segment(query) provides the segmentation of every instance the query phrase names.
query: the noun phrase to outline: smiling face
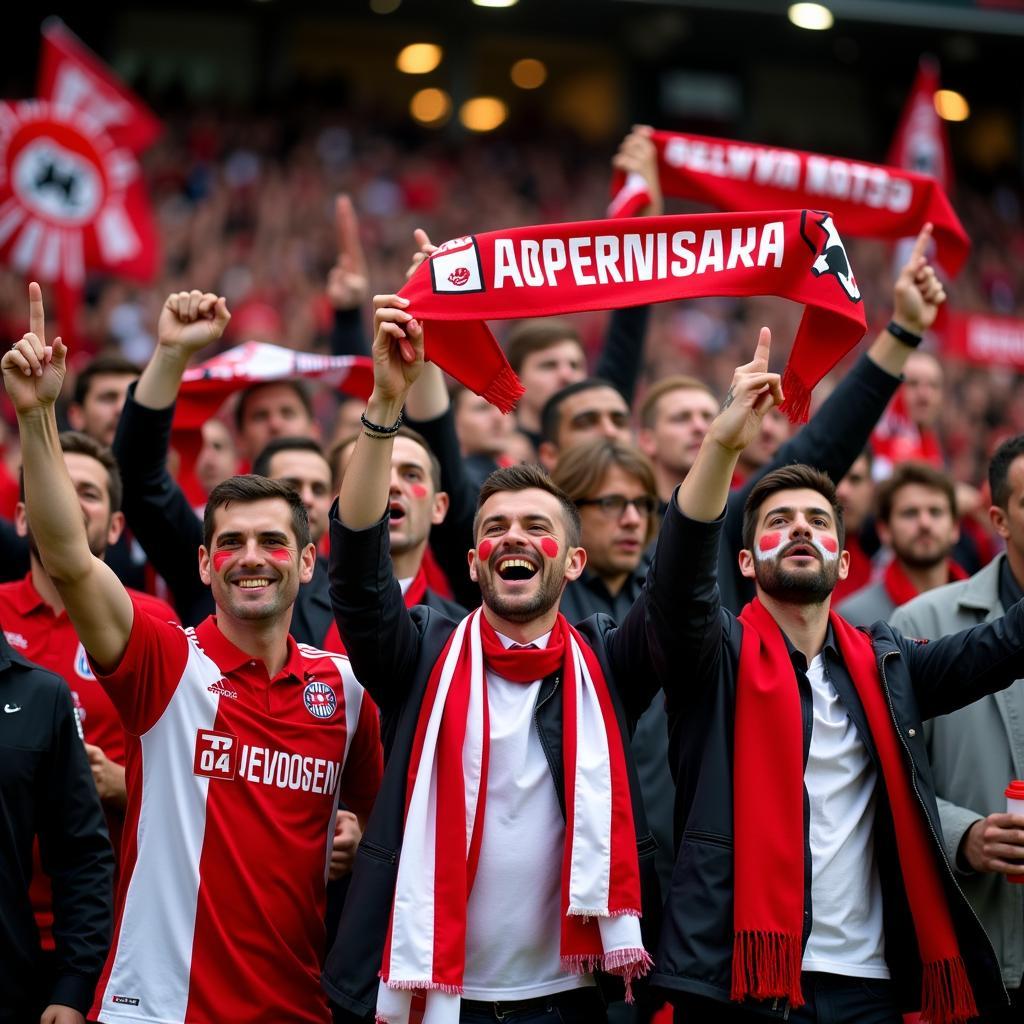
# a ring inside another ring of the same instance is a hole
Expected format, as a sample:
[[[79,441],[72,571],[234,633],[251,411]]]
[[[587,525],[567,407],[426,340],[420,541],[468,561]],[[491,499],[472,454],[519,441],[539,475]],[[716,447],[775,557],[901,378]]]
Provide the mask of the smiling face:
[[[312,577],[316,551],[311,543],[299,552],[293,528],[291,512],[285,500],[273,497],[244,503],[233,502],[215,509],[210,549],[202,545],[199,550],[199,566],[201,579],[211,587],[218,614],[226,614],[238,620],[267,620],[289,614],[300,584],[308,582]]]
[[[835,513],[824,496],[808,487],[776,491],[766,499],[758,510],[753,549],[740,552],[740,567],[744,576],[755,579],[759,590],[780,601],[798,604],[819,604],[828,599],[838,580],[847,576],[849,555],[840,549]]]
[[[518,491],[501,491],[488,498],[478,511],[477,548],[469,553],[470,577],[480,585],[483,603],[501,618],[512,622],[525,623],[543,616],[556,607],[567,582],[578,577],[585,562],[584,550],[569,545],[562,506],[555,496],[537,488]]]

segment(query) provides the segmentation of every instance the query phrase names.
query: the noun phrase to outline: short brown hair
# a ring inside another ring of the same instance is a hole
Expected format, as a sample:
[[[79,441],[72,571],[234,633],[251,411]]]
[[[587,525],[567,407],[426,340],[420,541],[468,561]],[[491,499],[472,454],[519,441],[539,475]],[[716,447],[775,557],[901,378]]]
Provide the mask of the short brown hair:
[[[72,401],[78,405],[83,405],[87,398],[93,382],[97,377],[106,375],[119,376],[131,376],[137,378],[141,375],[141,368],[119,352],[112,350],[98,353],[81,371],[76,378]]]
[[[424,449],[428,457],[431,479],[436,493],[442,491],[442,468],[439,460],[434,453],[426,439],[422,434],[403,424],[394,436],[410,439]],[[360,433],[344,438],[333,445],[327,454],[326,458],[331,469],[332,477],[335,489],[340,486],[343,475],[341,464],[341,454],[358,440]]]
[[[550,318],[522,320],[510,330],[505,341],[505,347],[507,359],[513,371],[518,374],[528,356],[565,341],[575,342],[582,349],[582,343],[576,329],[567,321]]]
[[[111,448],[102,444],[89,435],[79,431],[64,431],[59,434],[59,441],[62,452],[86,455],[94,459],[106,470],[108,485],[108,499],[112,513],[120,510],[123,498],[123,485],[119,467]],[[22,466],[19,470],[19,494],[21,502],[25,500],[24,481],[24,471]]]
[[[556,498],[561,506],[566,527],[568,544],[574,548],[580,545],[582,530],[579,512],[571,498],[555,484],[542,468],[534,464],[522,463],[494,471],[486,479],[480,490],[473,525],[473,536],[475,541],[479,525],[481,508],[490,497],[500,492],[515,492],[531,489],[537,489],[547,492]]]
[[[657,382],[647,391],[639,410],[639,415],[641,426],[651,430],[655,425],[657,404],[663,396],[674,391],[693,390],[705,392],[717,402],[718,400],[711,388],[703,381],[696,377],[680,374],[667,377]]]
[[[753,549],[759,511],[764,502],[774,494],[788,489],[809,489],[820,493],[827,501],[831,507],[836,527],[839,549],[843,550],[845,543],[845,529],[842,508],[837,499],[835,485],[829,476],[821,471],[805,464],[792,464],[768,472],[755,483],[745,502],[743,519],[742,542],[745,549]]]
[[[570,448],[561,455],[551,474],[551,481],[562,490],[575,502],[594,495],[610,469],[616,467],[638,480],[647,493],[657,500],[658,496],[653,467],[649,459],[637,449],[603,437],[590,440]],[[651,540],[657,531],[656,517],[651,515],[648,519],[647,541]]]
[[[953,518],[957,518],[957,510],[955,490],[952,480],[946,473],[926,463],[920,462],[903,462],[895,467],[891,476],[879,484],[876,495],[876,514],[879,521],[887,524],[890,520],[897,493],[907,485],[919,485],[943,494],[947,501]]]
[[[246,504],[269,499],[281,499],[287,504],[291,512],[292,526],[298,548],[300,552],[311,542],[307,511],[299,495],[290,487],[281,482],[253,474],[233,476],[218,484],[209,494],[205,508],[203,524],[204,546],[209,550],[213,539],[214,523],[214,512],[221,507],[226,507],[233,503]]]

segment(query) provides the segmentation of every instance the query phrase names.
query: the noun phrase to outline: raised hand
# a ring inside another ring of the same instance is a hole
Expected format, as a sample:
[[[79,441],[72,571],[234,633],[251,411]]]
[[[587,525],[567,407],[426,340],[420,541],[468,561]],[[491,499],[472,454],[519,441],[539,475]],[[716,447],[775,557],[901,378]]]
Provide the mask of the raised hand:
[[[161,311],[157,326],[158,342],[161,347],[173,350],[186,357],[220,339],[231,317],[225,299],[214,294],[193,290],[169,294]]]
[[[722,447],[729,451],[736,452],[743,450],[758,434],[763,417],[771,407],[782,405],[783,399],[780,374],[768,372],[771,337],[768,327],[761,327],[753,359],[735,370],[732,382],[722,405],[722,410],[709,429],[709,435]]]
[[[652,138],[653,129],[646,125],[635,125],[629,134],[624,138],[612,160],[612,167],[627,174],[633,173],[641,175],[645,181],[650,199],[649,204],[639,211],[640,216],[656,216],[664,213],[664,205],[660,185],[657,160],[657,150]]]
[[[418,249],[413,256],[409,267],[406,272],[406,280],[410,279],[426,258],[438,248],[438,247],[432,243],[424,229],[418,228],[414,230],[414,240]]]
[[[346,194],[339,194],[335,201],[335,216],[338,256],[335,264],[328,274],[326,293],[331,304],[337,310],[355,309],[363,305],[369,297],[369,278],[367,264],[360,237],[358,219],[350,197]]]
[[[6,390],[17,412],[22,414],[52,406],[60,393],[66,371],[66,348],[59,337],[47,344],[45,338],[45,314],[40,286],[33,281],[28,287],[30,330],[6,352],[0,361]]]
[[[941,305],[947,298],[942,284],[928,260],[927,251],[932,235],[932,224],[927,223],[919,233],[908,261],[901,269],[894,286],[894,307],[893,320],[899,325],[916,334],[921,334],[933,325]]]
[[[403,403],[410,387],[423,370],[424,360],[423,333],[421,325],[405,309],[409,301],[396,295],[379,295],[374,298],[375,318],[375,336],[372,347],[374,370],[374,398],[399,406]]]

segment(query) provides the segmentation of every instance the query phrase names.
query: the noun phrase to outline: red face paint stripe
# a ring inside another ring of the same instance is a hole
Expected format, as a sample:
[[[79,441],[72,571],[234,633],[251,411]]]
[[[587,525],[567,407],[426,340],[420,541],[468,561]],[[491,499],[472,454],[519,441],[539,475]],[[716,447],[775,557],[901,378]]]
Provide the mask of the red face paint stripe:
[[[213,566],[216,571],[220,571],[221,569],[232,556],[231,552],[220,551],[213,554],[212,558]]]
[[[775,549],[780,545],[782,538],[782,534],[778,532],[763,534],[758,543],[759,549],[763,552],[767,552]]]
[[[541,547],[543,551],[548,558],[554,559],[559,554],[559,544],[552,538],[546,537],[541,539]]]
[[[279,562],[288,563],[292,560],[292,555],[290,551],[286,549],[273,549],[270,553],[272,558]]]
[[[426,497],[428,493],[427,488],[420,484],[414,484],[409,488],[413,496],[418,499],[422,499]]]
[[[484,539],[480,544],[478,548],[478,555],[481,560],[486,561],[490,556],[493,550],[494,545],[492,541]]]
[[[819,538],[821,544],[828,552],[835,554],[838,550],[838,545],[836,540],[830,537],[824,536]]]

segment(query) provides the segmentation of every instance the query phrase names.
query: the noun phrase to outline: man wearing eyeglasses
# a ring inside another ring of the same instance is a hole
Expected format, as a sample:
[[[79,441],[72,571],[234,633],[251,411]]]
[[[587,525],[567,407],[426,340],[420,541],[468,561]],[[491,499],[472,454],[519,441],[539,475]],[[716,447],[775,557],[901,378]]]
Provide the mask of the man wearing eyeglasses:
[[[598,612],[606,613],[620,623],[640,592],[646,569],[645,550],[657,531],[658,496],[653,468],[647,458],[636,448],[602,436],[571,447],[562,454],[552,472],[552,480],[570,496],[580,511],[583,543],[589,557],[581,578],[568,585],[563,595],[561,608],[569,622],[576,623]]]

